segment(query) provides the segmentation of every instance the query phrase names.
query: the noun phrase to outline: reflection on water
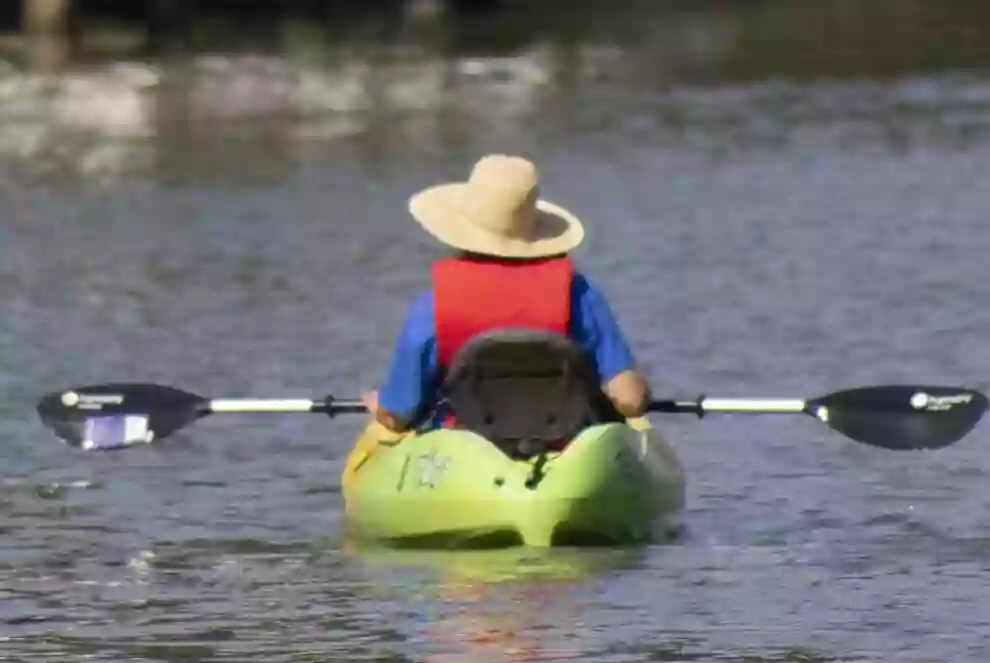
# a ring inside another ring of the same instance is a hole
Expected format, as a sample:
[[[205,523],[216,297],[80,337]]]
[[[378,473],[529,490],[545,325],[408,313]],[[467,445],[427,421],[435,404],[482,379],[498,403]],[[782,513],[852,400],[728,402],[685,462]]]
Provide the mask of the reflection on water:
[[[50,78],[22,73],[10,68],[0,74],[0,153],[19,170],[35,177],[68,175],[105,183],[138,177],[197,182],[236,177],[270,182],[301,166],[347,159],[372,166],[393,149],[411,149],[428,159],[455,157],[483,138],[488,142],[519,143],[519,127],[528,128],[535,141],[552,141],[555,130],[537,131],[552,116],[551,126],[592,135],[606,130],[649,136],[653,142],[688,141],[705,151],[760,148],[800,140],[807,151],[835,141],[855,149],[858,143],[887,144],[899,151],[919,142],[962,146],[990,136],[990,82],[980,76],[960,73],[930,78],[906,78],[882,84],[861,81],[821,83],[810,87],[781,82],[726,89],[678,87],[665,91],[635,89],[633,82],[600,80],[596,70],[618,55],[596,46],[569,49],[566,54],[549,45],[499,58],[402,57],[391,63],[350,58],[340,65],[311,65],[269,56],[199,56],[182,65],[117,64],[99,70]],[[624,57],[611,66],[626,67]]]
[[[424,661],[510,661],[569,660],[582,655],[582,613],[586,609],[581,600],[608,573],[631,567],[646,554],[642,551],[607,550],[601,551],[564,549],[548,551],[520,549],[508,550],[431,552],[356,550],[352,553],[377,584],[401,586],[407,600],[426,601],[419,616],[423,624],[415,634],[424,651]]]
[[[438,33],[399,32],[396,40],[381,41],[288,20],[260,50],[166,59],[102,58],[50,72],[0,62],[0,153],[34,176],[65,174],[100,181],[149,176],[195,182],[230,176],[232,163],[252,162],[251,178],[271,181],[300,166],[346,159],[373,165],[394,149],[414,149],[425,158],[447,158],[461,153],[479,137],[512,143],[522,126],[535,129],[533,139],[553,142],[555,131],[594,133],[604,130],[652,133],[680,141],[686,132],[711,150],[728,138],[771,145],[786,140],[801,126],[817,126],[823,140],[855,144],[866,133],[886,133],[893,140],[910,142],[918,131],[941,133],[960,143],[986,137],[990,86],[976,71],[990,65],[990,14],[981,3],[884,0],[866,6],[835,0],[821,3],[778,2],[730,3],[708,12],[672,5],[630,3],[607,20],[596,2],[562,22],[558,14],[523,6],[504,11],[500,20],[477,19],[448,24]],[[501,34],[519,35],[509,44],[500,43]]]

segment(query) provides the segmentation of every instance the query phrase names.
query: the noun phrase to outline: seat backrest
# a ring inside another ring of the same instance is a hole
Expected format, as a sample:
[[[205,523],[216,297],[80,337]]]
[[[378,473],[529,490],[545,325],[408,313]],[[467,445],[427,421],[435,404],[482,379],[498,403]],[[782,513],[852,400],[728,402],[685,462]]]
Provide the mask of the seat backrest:
[[[592,417],[609,418],[614,414],[601,390],[597,376],[578,346],[565,336],[543,331],[504,329],[477,335],[459,350],[448,369],[443,388],[447,413],[453,416],[456,426],[474,431],[490,440],[512,458],[526,458],[543,453],[549,446],[571,439]]]

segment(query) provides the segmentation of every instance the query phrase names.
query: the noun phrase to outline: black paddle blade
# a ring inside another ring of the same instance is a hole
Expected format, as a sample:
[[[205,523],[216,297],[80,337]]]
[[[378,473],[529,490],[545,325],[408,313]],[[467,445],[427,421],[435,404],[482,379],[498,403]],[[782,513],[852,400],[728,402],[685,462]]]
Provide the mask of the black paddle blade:
[[[932,386],[891,385],[859,388],[837,392],[808,402],[806,411],[834,429],[859,442],[890,450],[936,449],[953,444],[971,431],[990,405],[986,396],[979,392],[960,388]]]
[[[163,438],[209,412],[208,401],[202,397],[170,387],[151,384],[106,384],[81,387],[47,395],[38,403],[37,410],[44,424],[53,430],[58,437],[69,444],[82,449],[105,450],[122,448]]]

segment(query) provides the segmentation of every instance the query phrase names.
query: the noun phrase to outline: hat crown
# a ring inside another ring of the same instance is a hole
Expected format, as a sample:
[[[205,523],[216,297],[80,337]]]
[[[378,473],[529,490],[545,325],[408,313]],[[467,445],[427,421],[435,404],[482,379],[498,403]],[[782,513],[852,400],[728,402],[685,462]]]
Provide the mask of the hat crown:
[[[540,189],[536,166],[526,158],[491,153],[476,162],[467,180],[443,183],[429,187],[409,198],[409,212],[428,232],[445,244],[457,250],[503,258],[534,259],[560,255],[569,252],[581,243],[585,233],[581,221],[569,210],[539,197]]]
[[[479,160],[475,165],[466,186],[463,201],[465,215],[474,223],[494,233],[513,238],[527,238],[533,233],[536,221],[536,207],[539,194],[539,184],[537,170],[533,163],[524,158],[504,155],[489,155]]]

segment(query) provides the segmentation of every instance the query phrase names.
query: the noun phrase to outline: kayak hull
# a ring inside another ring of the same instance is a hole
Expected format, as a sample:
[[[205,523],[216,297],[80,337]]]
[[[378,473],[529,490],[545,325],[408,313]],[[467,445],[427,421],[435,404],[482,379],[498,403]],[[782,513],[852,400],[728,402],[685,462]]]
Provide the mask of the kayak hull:
[[[369,439],[370,427],[348,460],[343,481],[346,519],[350,536],[397,547],[443,548],[604,544],[609,545],[645,542],[665,538],[678,530],[684,502],[684,473],[674,451],[644,419],[629,423],[605,423],[586,428],[561,451],[530,461],[512,460],[489,441],[469,431],[445,429],[412,435],[388,446]]]

